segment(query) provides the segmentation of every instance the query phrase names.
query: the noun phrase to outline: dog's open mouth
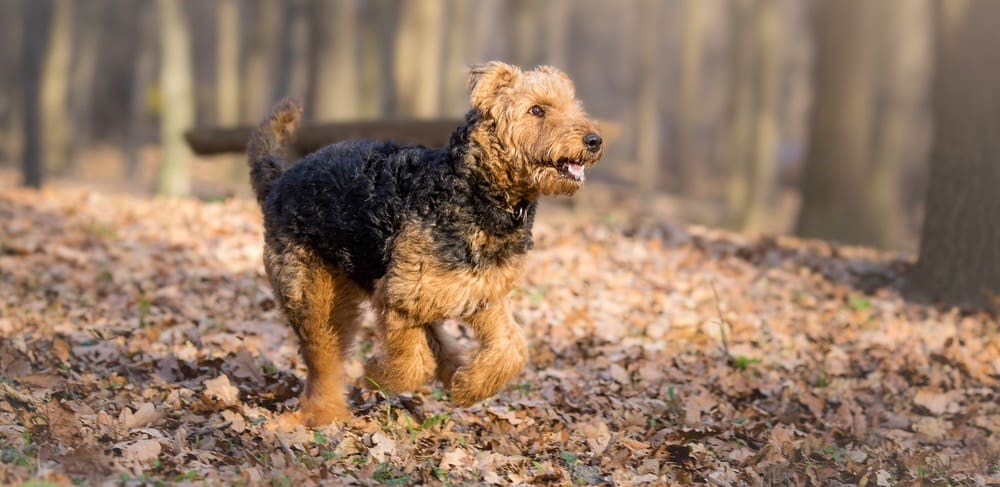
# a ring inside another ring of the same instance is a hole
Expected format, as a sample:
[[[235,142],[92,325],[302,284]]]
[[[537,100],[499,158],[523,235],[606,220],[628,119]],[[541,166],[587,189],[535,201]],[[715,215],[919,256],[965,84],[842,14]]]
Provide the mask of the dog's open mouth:
[[[555,166],[561,176],[576,181],[585,181],[585,169],[584,165],[577,161],[564,158],[558,160]]]

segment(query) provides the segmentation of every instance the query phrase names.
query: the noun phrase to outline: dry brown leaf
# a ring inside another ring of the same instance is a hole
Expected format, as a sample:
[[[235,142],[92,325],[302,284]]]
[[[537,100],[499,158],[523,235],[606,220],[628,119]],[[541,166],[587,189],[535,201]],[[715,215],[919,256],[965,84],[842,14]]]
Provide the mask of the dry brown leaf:
[[[237,405],[239,402],[239,391],[236,387],[232,386],[228,377],[224,374],[215,378],[204,381],[204,389],[202,393],[202,398],[205,403],[212,406],[224,407]]]
[[[373,444],[368,451],[372,458],[377,462],[385,462],[388,458],[396,453],[396,445],[395,441],[379,432],[375,432],[371,437]]]
[[[611,433],[606,423],[601,420],[591,424],[585,424],[582,428],[586,442],[592,451],[597,454],[603,453],[607,448],[611,439]]]
[[[448,472],[453,466],[470,466],[472,463],[472,458],[467,451],[461,448],[457,448],[445,452],[442,456],[438,467]]]
[[[112,447],[114,451],[119,452],[123,461],[144,463],[152,461],[158,457],[162,448],[159,441],[150,439],[145,439],[128,442],[118,443]]]
[[[147,426],[154,425],[165,416],[165,411],[158,411],[152,403],[145,402],[140,404],[134,412],[128,408],[124,408],[119,416],[119,420],[124,428],[128,429],[141,428]]]
[[[958,411],[959,405],[956,400],[960,397],[960,391],[952,391],[948,393],[939,392],[931,389],[919,389],[914,397],[914,404],[922,407],[934,415],[942,415],[948,413],[954,413]]]
[[[631,380],[629,373],[627,372],[625,368],[617,364],[614,363],[609,366],[609,372],[613,380],[614,380],[620,384],[625,385],[630,384]]]

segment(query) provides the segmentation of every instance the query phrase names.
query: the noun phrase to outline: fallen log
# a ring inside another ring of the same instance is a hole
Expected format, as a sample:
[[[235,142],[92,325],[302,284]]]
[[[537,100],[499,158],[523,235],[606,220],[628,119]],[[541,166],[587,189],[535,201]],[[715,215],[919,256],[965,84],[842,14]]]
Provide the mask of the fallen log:
[[[359,138],[393,141],[405,144],[416,144],[432,147],[443,147],[448,141],[451,134],[464,120],[457,118],[444,118],[440,119],[387,119],[364,121],[327,122],[301,125],[296,133],[291,149],[301,155],[307,154],[332,143]],[[255,127],[247,125],[236,127],[196,127],[185,132],[185,138],[192,150],[199,155],[210,155],[245,152],[250,135]]]

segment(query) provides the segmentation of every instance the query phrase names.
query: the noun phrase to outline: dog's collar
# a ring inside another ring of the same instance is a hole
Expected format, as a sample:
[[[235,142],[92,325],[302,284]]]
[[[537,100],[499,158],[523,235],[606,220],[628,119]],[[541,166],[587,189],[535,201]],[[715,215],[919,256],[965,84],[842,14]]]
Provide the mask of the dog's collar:
[[[499,200],[489,193],[482,193],[482,197],[493,206],[513,216],[515,223],[519,224],[523,224],[526,220],[529,208],[533,202],[530,200],[522,200],[515,204],[511,205],[505,201]]]

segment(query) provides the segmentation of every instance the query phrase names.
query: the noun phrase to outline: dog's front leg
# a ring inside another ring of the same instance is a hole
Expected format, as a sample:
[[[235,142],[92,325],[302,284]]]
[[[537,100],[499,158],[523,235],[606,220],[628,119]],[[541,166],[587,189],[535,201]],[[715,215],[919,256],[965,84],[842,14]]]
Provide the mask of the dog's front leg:
[[[367,381],[373,382],[372,386],[396,393],[414,390],[428,381],[435,373],[437,365],[428,341],[424,326],[419,322],[411,319],[400,311],[388,309],[381,312],[380,325],[384,333],[381,353],[367,361],[365,373]]]
[[[528,358],[527,342],[520,328],[514,321],[506,299],[499,299],[488,303],[468,319],[468,323],[482,345],[469,364],[460,367],[451,379],[451,394],[454,402],[463,406],[468,406],[494,395],[525,366]]]

